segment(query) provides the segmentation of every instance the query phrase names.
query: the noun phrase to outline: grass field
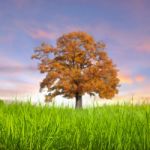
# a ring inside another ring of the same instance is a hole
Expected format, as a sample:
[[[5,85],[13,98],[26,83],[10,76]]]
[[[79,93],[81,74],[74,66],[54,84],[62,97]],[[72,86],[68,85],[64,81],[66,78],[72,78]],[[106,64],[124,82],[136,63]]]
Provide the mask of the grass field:
[[[48,149],[51,150],[55,149],[57,150],[61,149],[80,150],[88,149],[95,150],[137,150],[146,150],[150,149],[150,106],[146,105],[138,106],[105,106],[97,108],[92,108],[79,110],[75,110],[70,108],[59,108],[44,106],[34,106],[29,103],[20,103],[8,104],[0,103],[0,150],[18,150],[16,149],[25,150],[31,149],[34,150],[44,150]]]

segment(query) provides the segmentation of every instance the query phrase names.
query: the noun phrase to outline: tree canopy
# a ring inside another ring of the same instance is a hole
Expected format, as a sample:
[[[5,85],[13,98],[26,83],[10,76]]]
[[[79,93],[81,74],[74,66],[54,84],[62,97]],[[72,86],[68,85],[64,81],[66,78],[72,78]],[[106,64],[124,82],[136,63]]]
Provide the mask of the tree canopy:
[[[43,43],[38,47],[36,48],[32,57],[39,60],[38,68],[41,73],[45,73],[46,76],[40,84],[41,89],[46,87],[48,90],[48,94],[46,97],[46,101],[52,101],[53,98],[58,95],[62,95],[67,98],[71,98],[75,97],[77,104],[78,99],[81,106],[76,105],[77,107],[81,107],[82,96],[86,93],[91,95],[98,94],[100,98],[104,98],[109,99],[113,97],[114,95],[118,93],[118,88],[119,80],[117,76],[118,71],[116,67],[108,56],[105,50],[106,46],[104,42],[96,42],[93,37],[85,32],[70,32],[72,33],[65,34],[58,38],[55,47],[49,44]]]

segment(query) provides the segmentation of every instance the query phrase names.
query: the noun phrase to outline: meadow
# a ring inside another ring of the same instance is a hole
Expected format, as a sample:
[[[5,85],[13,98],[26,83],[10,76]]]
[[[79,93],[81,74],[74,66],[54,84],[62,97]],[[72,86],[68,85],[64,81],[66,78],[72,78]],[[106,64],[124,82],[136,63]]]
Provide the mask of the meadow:
[[[45,106],[40,105],[36,106],[29,103],[19,103],[5,104],[1,102],[0,105],[0,150],[48,150],[58,150],[62,149],[67,150],[120,150],[146,150],[150,149],[150,106],[146,105],[142,105],[138,106],[128,105],[120,106],[118,105],[93,108],[80,109],[76,110],[72,108],[63,107]]]

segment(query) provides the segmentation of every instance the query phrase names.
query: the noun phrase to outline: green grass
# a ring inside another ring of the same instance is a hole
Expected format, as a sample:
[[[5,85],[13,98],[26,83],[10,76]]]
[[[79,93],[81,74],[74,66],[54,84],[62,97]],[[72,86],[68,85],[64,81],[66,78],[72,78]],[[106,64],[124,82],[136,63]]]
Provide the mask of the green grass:
[[[69,149],[74,150],[90,149],[95,150],[137,150],[146,150],[150,149],[150,106],[145,105],[139,106],[107,106],[96,108],[92,108],[79,110],[75,110],[70,108],[59,108],[44,106],[34,106],[29,103],[16,103],[7,105],[3,103],[0,103],[0,150],[18,150],[16,149],[25,150],[29,149],[36,150],[36,149],[43,150],[63,149],[65,150]]]

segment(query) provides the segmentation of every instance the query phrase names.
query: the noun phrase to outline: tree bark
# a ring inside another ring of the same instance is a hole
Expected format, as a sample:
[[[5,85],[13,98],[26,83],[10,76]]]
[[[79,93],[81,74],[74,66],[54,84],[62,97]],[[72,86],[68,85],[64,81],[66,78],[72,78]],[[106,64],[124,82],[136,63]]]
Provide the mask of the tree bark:
[[[76,96],[76,103],[75,107],[76,109],[81,108],[82,108],[82,96],[77,93]]]

